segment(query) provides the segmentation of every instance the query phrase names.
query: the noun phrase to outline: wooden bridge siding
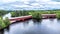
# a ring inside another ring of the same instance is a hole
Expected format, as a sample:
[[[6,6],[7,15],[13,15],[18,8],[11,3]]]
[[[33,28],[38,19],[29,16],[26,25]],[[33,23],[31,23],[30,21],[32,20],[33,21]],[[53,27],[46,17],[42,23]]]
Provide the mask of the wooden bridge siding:
[[[56,18],[56,15],[43,15],[41,16],[46,18],[44,19],[52,18]]]
[[[26,21],[24,20],[32,18],[32,16],[23,17],[25,16],[18,18],[20,17],[17,18],[11,19],[9,20],[15,22],[18,21]]]
[[[11,21],[17,20],[15,19],[8,19]]]

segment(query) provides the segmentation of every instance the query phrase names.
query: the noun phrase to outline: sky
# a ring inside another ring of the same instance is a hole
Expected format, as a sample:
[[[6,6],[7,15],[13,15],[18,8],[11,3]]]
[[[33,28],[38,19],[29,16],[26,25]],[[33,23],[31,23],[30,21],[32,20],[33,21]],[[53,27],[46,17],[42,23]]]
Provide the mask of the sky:
[[[47,10],[56,9],[60,9],[60,2],[57,2],[60,0],[0,0],[0,10]]]

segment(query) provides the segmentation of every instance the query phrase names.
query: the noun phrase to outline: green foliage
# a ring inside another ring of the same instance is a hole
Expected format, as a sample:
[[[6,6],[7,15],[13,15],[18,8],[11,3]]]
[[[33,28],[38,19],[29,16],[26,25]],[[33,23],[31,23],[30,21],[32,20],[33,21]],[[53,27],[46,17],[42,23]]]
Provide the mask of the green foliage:
[[[49,11],[50,14],[54,14],[56,12],[52,11]]]
[[[11,12],[12,17],[16,17],[21,16],[29,15],[29,12],[25,10],[20,10],[22,11],[17,11]]]
[[[15,12],[11,12],[12,17],[17,17],[17,13]]]
[[[40,20],[41,18],[41,14],[39,13],[35,13],[37,12],[31,14],[33,19],[35,19]]]
[[[3,19],[0,17],[0,29],[6,26],[4,23]]]
[[[4,21],[4,22],[7,27],[10,23],[10,21],[7,16]]]
[[[56,15],[57,19],[60,19],[60,13],[56,13],[57,17]]]
[[[39,15],[40,17],[41,15],[40,14],[57,14],[57,16],[55,17],[60,18],[60,10],[12,10],[8,11],[4,10],[0,10],[0,16],[2,16],[10,12],[13,18],[14,17],[23,16],[27,15],[31,15],[35,18]],[[39,18],[39,17],[38,16],[38,18]],[[38,14],[38,13],[39,13],[39,14]]]
[[[10,12],[4,10],[0,10],[0,16],[2,16]]]
[[[60,12],[60,10],[15,10],[15,12],[14,10],[12,14],[11,12],[12,16],[16,17],[20,16],[31,15],[34,17],[32,18],[41,18],[41,14],[57,14],[57,16],[55,17],[59,18]]]
[[[29,15],[29,12],[25,10],[23,10],[22,13],[23,15],[21,16]]]
[[[9,25],[10,23],[9,19],[7,17],[4,21],[1,16],[0,18],[0,29],[1,29]]]

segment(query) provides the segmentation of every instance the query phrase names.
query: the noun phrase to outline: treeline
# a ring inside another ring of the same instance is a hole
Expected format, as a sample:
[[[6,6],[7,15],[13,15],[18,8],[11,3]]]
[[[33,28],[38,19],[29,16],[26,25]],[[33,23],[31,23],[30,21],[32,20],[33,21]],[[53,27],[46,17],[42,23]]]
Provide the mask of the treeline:
[[[15,17],[28,15],[32,15],[33,18],[41,19],[41,14],[56,14],[58,16],[56,16],[59,20],[60,18],[60,10],[13,10],[15,11],[11,11],[12,17]]]
[[[0,10],[0,16],[2,16],[10,12],[12,15],[12,17],[16,17],[20,16],[31,15],[33,16],[33,18],[38,18],[42,15],[40,14],[56,14],[58,16],[56,16],[59,20],[60,18],[60,10],[59,9],[57,10]],[[39,16],[38,17],[36,16]]]
[[[0,10],[0,16],[2,16],[10,12],[6,10]]]
[[[15,10],[15,11],[10,12],[12,16],[12,17],[16,17],[21,16],[29,15],[29,12],[25,10],[18,10],[20,11]]]

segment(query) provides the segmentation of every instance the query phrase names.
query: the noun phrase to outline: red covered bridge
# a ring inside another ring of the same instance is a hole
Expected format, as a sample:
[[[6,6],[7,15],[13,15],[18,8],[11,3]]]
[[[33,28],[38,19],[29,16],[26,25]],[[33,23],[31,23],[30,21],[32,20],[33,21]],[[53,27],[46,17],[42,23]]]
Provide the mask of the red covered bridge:
[[[27,16],[15,17],[10,18],[10,22],[12,23],[18,21],[24,21],[24,20],[32,18],[32,15],[29,15]]]
[[[56,14],[42,14],[42,18],[46,18],[44,19],[49,18],[56,18]]]
[[[12,23],[18,21],[24,21],[24,20],[32,18],[32,15],[30,15],[26,16],[16,17],[10,18],[10,22]],[[45,19],[52,18],[56,18],[56,14],[42,14],[42,18]]]

